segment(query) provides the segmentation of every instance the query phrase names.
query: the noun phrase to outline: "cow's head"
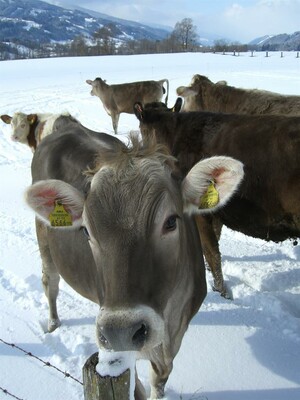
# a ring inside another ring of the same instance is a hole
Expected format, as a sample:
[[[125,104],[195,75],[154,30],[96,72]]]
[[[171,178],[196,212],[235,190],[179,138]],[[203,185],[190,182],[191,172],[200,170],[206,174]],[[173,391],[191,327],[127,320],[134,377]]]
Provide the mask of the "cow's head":
[[[117,351],[130,350],[146,351],[161,344],[166,334],[166,316],[177,303],[180,310],[184,305],[181,296],[192,298],[195,294],[191,270],[199,268],[202,258],[197,231],[194,227],[190,214],[212,211],[224,204],[238,185],[243,175],[243,168],[241,162],[225,157],[215,157],[204,160],[195,165],[185,178],[180,178],[176,169],[174,159],[164,147],[155,145],[144,148],[139,144],[134,144],[132,148],[119,152],[114,152],[104,156],[93,171],[89,171],[91,178],[89,194],[83,193],[63,181],[51,180],[40,181],[32,185],[26,192],[27,202],[44,222],[49,225],[57,206],[62,206],[72,222],[72,227],[56,227],[52,229],[79,229],[84,226],[99,275],[99,297],[101,308],[97,321],[97,336],[100,347]],[[209,202],[209,192],[213,189],[214,194]],[[206,294],[202,293],[201,302]]]
[[[185,111],[200,111],[204,110],[204,99],[206,95],[207,91],[213,84],[207,77],[197,74],[193,76],[193,77],[191,82],[189,86],[182,86],[178,87],[176,91],[178,95],[184,98],[184,104],[182,110]]]
[[[178,97],[173,107],[169,108],[162,103],[149,103],[144,106],[139,102],[136,102],[133,107],[135,115],[140,122],[140,130],[144,141],[151,140],[157,133],[157,126],[159,126],[162,118],[168,113],[177,113],[181,110],[182,102],[182,98]],[[167,134],[168,130],[166,126],[164,126],[164,132],[169,139],[172,135]],[[159,137],[157,141],[161,141]]]
[[[11,137],[13,141],[16,141],[24,144],[28,144],[28,137],[30,130],[33,125],[37,120],[37,114],[31,114],[27,115],[23,113],[19,112],[13,115],[13,117],[6,115],[1,115],[2,121],[6,123],[11,125],[12,129],[12,133]]]
[[[90,93],[93,96],[99,96],[99,92],[100,93],[103,86],[104,84],[105,86],[106,81],[101,79],[101,78],[98,77],[94,79],[96,80],[86,80],[86,83],[92,86],[92,89]]]
[[[174,106],[173,106],[169,108],[165,103],[161,102],[157,102],[147,103],[143,106],[140,102],[136,102],[134,105],[134,112],[138,119],[139,119],[143,112],[143,109],[148,110],[156,110],[170,112],[179,112],[181,109],[183,102],[182,98],[178,97],[175,102]]]

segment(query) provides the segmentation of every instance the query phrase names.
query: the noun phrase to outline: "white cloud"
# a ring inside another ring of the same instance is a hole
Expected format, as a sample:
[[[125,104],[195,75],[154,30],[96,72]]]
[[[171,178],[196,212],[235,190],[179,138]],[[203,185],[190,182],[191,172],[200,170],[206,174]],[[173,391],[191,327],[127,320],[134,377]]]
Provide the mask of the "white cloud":
[[[130,2],[123,0],[102,0],[101,2],[94,0],[64,0],[58,1],[55,0],[51,2],[64,4],[69,3],[111,15],[117,17],[144,23],[157,24],[174,27],[176,23],[186,17],[191,18],[200,31],[218,35],[222,37],[243,42],[247,42],[257,37],[268,34],[291,33],[300,30],[299,18],[300,14],[300,0],[220,0],[216,1],[208,0],[146,0],[140,1],[134,0]]]
[[[249,5],[245,5],[246,2],[237,1],[229,6],[222,12],[208,18],[206,17],[199,21],[199,25],[205,30],[210,29],[224,37],[231,38],[242,42],[246,42],[263,35],[269,34],[292,33],[300,29],[299,19],[300,13],[300,0],[259,0]]]

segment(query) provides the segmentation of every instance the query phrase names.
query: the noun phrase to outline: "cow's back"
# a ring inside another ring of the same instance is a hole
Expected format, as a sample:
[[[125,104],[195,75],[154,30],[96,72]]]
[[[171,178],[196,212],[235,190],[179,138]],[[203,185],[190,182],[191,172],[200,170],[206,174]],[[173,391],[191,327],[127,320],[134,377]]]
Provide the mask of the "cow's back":
[[[61,120],[54,127],[53,134],[46,137],[37,148],[32,161],[32,175],[33,183],[39,180],[46,179],[61,179],[75,186],[86,185],[87,180],[82,173],[92,166],[96,156],[100,153],[115,146],[123,145],[120,141],[116,138],[104,133],[91,131],[75,121],[68,121],[67,125],[65,121]]]
[[[143,81],[139,82],[127,83],[125,84],[111,85],[112,93],[113,100],[115,104],[118,111],[133,114],[133,106],[135,102],[139,102],[143,104],[154,102],[158,102],[162,99],[163,93],[163,89],[162,84],[158,81]]]
[[[52,179],[63,180],[79,190],[86,192],[89,190],[89,180],[84,172],[93,167],[95,159],[103,151],[123,144],[117,139],[104,133],[97,133],[89,130],[76,122],[70,122],[66,125],[60,120],[60,127],[64,126],[64,130],[59,129],[44,139],[38,147],[33,157],[32,164],[32,177],[33,183],[41,180]],[[84,297],[98,303],[97,271],[88,241],[83,230],[66,228],[54,229],[45,225],[42,221],[37,220],[36,224],[38,240],[42,258],[50,256],[59,273],[70,286]]]
[[[245,166],[245,179],[242,183],[237,194],[220,213],[223,222],[229,227],[235,230],[239,230],[248,235],[270,240],[279,241],[292,237],[300,237],[300,166],[299,162],[300,146],[300,117],[269,116],[271,117],[251,118],[252,130],[248,124],[248,130],[242,128],[240,133],[237,128],[215,137],[207,147],[207,154],[226,154],[241,160]]]
[[[242,232],[250,236],[277,241],[300,236],[300,168],[299,164],[300,144],[300,117],[289,117],[278,115],[244,115],[220,113],[198,112],[184,112],[176,114],[145,110],[144,121],[141,121],[141,130],[146,137],[155,132],[158,140],[168,145],[179,162],[182,171],[185,175],[199,159],[217,155],[226,155],[240,160],[245,166],[245,178],[233,199],[220,211],[219,215],[224,223],[231,228]]]
[[[202,156],[225,155],[235,158],[243,162],[245,171],[245,178],[236,194],[228,204],[218,214],[226,225],[235,230],[241,231],[247,235],[275,241],[280,241],[292,237],[300,237],[300,167],[299,163],[300,145],[300,117],[269,116],[224,115],[219,121],[215,120],[203,128],[203,147]]]
[[[300,96],[287,95],[256,89],[248,89],[236,88],[231,86],[214,84],[206,84],[206,88],[202,92],[202,100],[203,107],[198,108],[198,110],[217,112],[235,113],[253,115],[276,114],[289,115],[300,115]],[[193,106],[193,111],[197,111],[197,106]],[[186,110],[190,110],[187,105]]]

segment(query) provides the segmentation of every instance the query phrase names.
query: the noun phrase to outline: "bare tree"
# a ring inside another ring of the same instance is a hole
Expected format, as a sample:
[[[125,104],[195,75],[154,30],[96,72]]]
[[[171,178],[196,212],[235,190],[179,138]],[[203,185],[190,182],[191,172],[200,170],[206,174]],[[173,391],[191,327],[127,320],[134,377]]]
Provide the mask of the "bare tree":
[[[194,50],[197,44],[198,37],[197,33],[197,29],[195,25],[193,25],[193,22],[191,18],[185,18],[181,21],[176,23],[174,30],[172,33],[173,37],[177,39],[179,45],[182,51],[190,51]]]

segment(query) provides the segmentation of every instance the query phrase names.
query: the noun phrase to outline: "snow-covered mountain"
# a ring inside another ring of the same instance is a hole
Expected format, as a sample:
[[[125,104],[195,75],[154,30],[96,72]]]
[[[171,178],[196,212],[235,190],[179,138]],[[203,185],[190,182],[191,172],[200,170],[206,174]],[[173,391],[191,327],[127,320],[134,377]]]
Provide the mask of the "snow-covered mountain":
[[[254,39],[249,44],[257,47],[257,51],[258,50],[281,51],[286,50],[284,51],[295,50],[297,51],[300,50],[300,31],[299,31],[292,34],[288,34],[268,35]]]
[[[118,39],[127,37],[138,40],[144,39],[157,40],[165,38],[169,33],[167,29],[156,28],[130,21],[118,19],[104,15],[98,16],[90,14],[81,10],[73,10],[67,9],[38,0],[0,0],[0,42],[6,42],[22,44],[29,42],[41,43],[60,42],[71,40],[80,35],[91,37],[98,30],[102,27],[112,22],[116,25]]]

